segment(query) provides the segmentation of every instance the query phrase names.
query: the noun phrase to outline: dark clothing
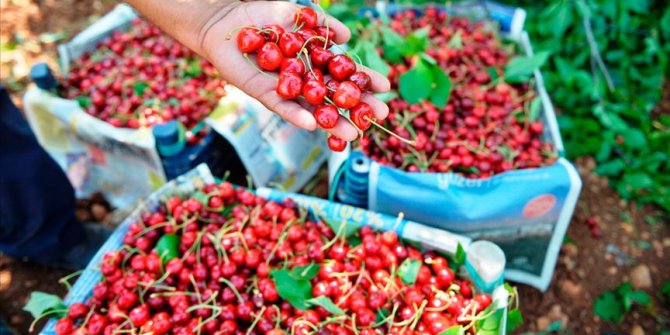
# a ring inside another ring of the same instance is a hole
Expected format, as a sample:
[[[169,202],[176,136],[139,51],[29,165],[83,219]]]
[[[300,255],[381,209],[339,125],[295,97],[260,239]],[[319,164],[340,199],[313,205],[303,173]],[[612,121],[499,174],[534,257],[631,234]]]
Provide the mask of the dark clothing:
[[[12,102],[7,91],[0,84],[0,252],[12,257],[21,258],[26,257],[32,261],[47,262],[60,258],[75,245],[81,242],[84,237],[83,226],[74,218],[75,198],[74,191],[65,174],[58,165],[39,144],[27,122]]]

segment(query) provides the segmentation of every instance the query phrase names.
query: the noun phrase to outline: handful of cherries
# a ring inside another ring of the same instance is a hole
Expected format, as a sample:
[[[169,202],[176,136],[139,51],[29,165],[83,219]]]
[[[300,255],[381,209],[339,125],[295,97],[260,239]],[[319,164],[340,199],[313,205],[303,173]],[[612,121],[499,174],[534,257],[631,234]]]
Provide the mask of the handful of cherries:
[[[341,118],[348,119],[361,133],[375,123],[372,108],[366,103],[361,101],[362,95],[370,91],[371,79],[368,74],[360,70],[355,61],[346,54],[334,54],[329,48],[333,46],[335,32],[328,27],[318,23],[318,15],[312,8],[302,7],[294,14],[295,22],[294,29],[288,31],[279,24],[271,24],[258,27],[249,26],[241,28],[237,35],[237,47],[247,56],[255,53],[257,66],[261,72],[279,72],[276,88],[277,95],[285,99],[303,99],[315,108],[313,114],[318,125],[324,129],[333,129]],[[334,151],[343,151],[347,142],[331,134],[328,140],[328,147]]]

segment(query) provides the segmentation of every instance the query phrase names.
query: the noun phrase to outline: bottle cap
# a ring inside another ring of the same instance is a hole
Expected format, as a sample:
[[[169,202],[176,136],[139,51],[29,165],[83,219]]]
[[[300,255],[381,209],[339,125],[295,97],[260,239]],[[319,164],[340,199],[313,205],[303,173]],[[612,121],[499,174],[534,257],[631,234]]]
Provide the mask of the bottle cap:
[[[185,145],[183,128],[179,122],[173,120],[171,121],[153,126],[152,131],[155,138],[157,148],[160,154],[164,156],[172,156],[177,154],[182,151]]]
[[[33,81],[40,89],[47,90],[51,90],[57,88],[58,84],[49,67],[46,62],[41,62],[32,66],[30,73],[30,76]]]

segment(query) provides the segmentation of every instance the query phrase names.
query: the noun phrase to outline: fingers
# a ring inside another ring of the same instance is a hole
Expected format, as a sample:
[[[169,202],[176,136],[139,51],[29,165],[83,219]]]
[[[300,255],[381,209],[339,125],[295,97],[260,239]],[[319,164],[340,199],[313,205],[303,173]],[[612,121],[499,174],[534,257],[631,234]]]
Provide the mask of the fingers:
[[[312,131],[316,129],[317,125],[313,115],[302,106],[295,101],[289,100],[285,100],[278,95],[273,91],[269,91],[257,98],[260,102],[283,119],[289,122],[297,127]]]
[[[334,43],[338,44],[343,44],[347,42],[351,37],[351,33],[348,27],[338,20],[326,14],[319,13],[319,22],[324,22],[324,26],[326,26],[330,29],[332,29],[335,33]]]
[[[382,101],[371,95],[365,94],[361,100],[369,105],[372,109],[376,120],[385,120],[389,113],[389,109],[387,105]]]
[[[355,140],[358,136],[358,132],[355,127],[344,118],[340,117],[335,127],[326,131],[346,141],[350,142]]]
[[[379,93],[386,92],[390,90],[390,82],[386,77],[379,73],[365,66],[358,64],[358,70],[366,73],[370,76],[371,80],[371,88],[374,92]]]

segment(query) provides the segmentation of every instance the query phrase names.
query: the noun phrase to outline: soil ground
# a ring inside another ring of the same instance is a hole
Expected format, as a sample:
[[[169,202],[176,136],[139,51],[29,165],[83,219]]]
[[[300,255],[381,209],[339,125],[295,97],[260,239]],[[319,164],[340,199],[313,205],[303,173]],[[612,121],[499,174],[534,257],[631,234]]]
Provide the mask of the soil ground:
[[[519,284],[520,304],[526,322],[518,333],[542,334],[552,322],[561,321],[560,334],[657,334],[670,328],[670,302],[659,293],[661,285],[670,280],[670,221],[667,215],[650,207],[642,207],[620,200],[614,191],[607,186],[607,181],[591,173],[594,163],[591,159],[583,159],[576,162],[584,183],[583,190],[558,261],[551,287],[545,292]],[[55,46],[83,28],[116,5],[116,1],[38,0],[2,0],[0,7],[0,17],[2,52],[0,73],[2,82],[12,90],[14,101],[20,104],[21,95],[29,81],[27,76],[30,66],[38,61],[47,61],[56,70]],[[67,290],[57,281],[68,272],[46,266],[27,263],[0,255],[0,315],[21,334],[27,334],[32,317],[21,309],[32,291],[43,291],[64,296]],[[593,313],[594,300],[605,291],[615,289],[621,282],[632,281],[653,297],[653,301],[650,308],[633,307],[620,324],[601,322]],[[304,191],[317,195],[326,195],[326,168]],[[585,221],[590,216],[594,216],[602,233],[600,237],[593,237]],[[670,113],[670,98],[667,93],[659,112]]]

